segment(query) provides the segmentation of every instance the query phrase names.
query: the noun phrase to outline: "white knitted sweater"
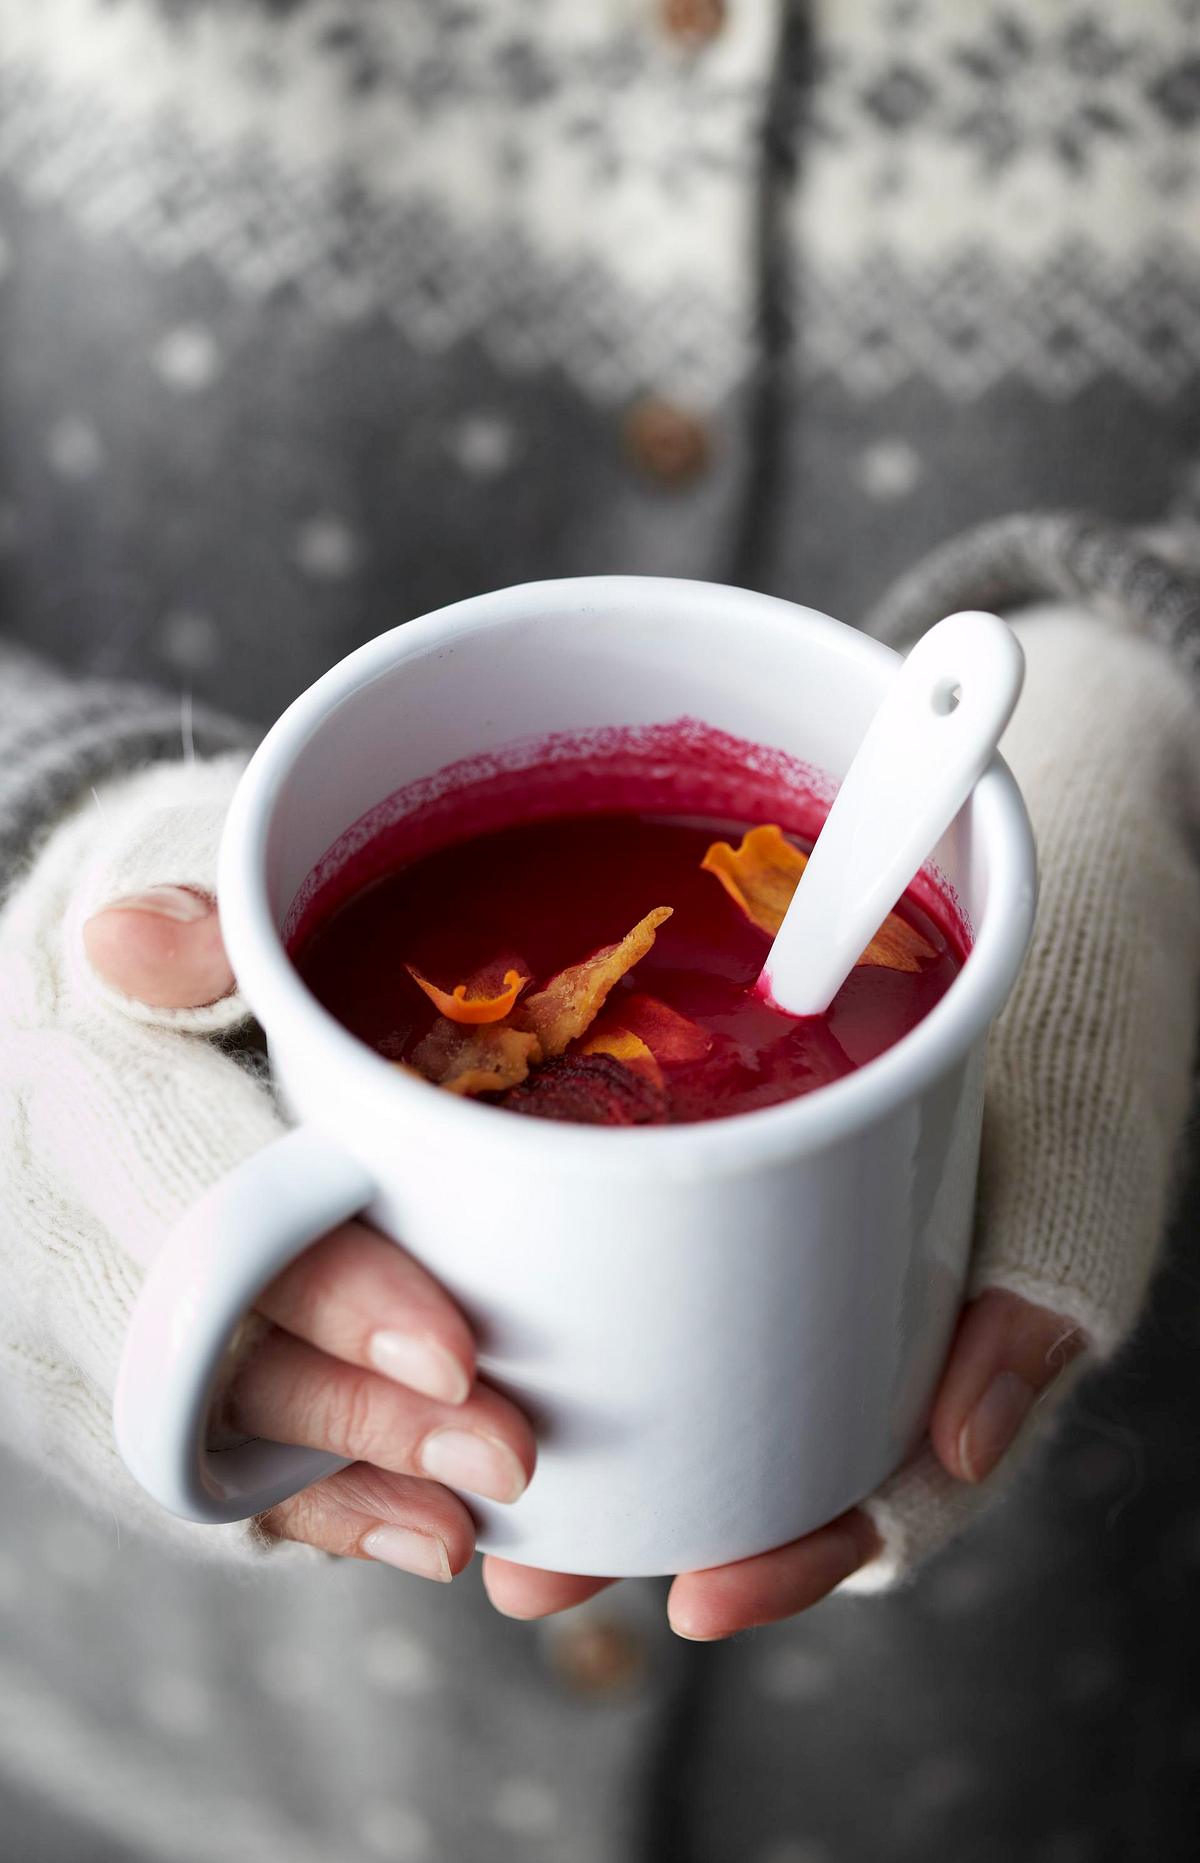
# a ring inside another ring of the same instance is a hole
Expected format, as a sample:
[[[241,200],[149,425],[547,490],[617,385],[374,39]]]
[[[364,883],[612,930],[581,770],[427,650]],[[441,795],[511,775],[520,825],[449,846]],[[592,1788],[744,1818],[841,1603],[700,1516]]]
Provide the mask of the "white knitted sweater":
[[[1043,891],[1032,950],[1011,1002],[998,1023],[990,1052],[979,1226],[969,1291],[1006,1287],[1082,1328],[1094,1355],[1110,1355],[1134,1326],[1168,1208],[1174,1155],[1188,1108],[1200,969],[1200,888],[1191,839],[1200,818],[1200,734],[1192,689],[1161,648],[1061,607],[1027,612],[1017,627],[1029,658],[1026,691],[1003,746],[1027,798],[1039,844]],[[0,1432],[99,1506],[200,1554],[238,1562],[261,1557],[266,1542],[254,1526],[202,1529],[160,1515],[126,1475],[112,1448],[109,1407],[124,1323],[144,1265],[176,1217],[207,1184],[273,1135],[279,1123],[266,1083],[220,1045],[246,1014],[237,997],[198,1012],[151,1011],[99,986],[82,953],[81,924],[101,903],[163,881],[212,889],[217,836],[240,760],[162,765],[112,783],[60,823],[0,919],[0,1268],[7,1294],[0,1317]],[[886,1550],[848,1589],[877,1589],[892,1582],[965,1524],[1011,1475],[1019,1454],[979,1490],[950,1481],[927,1449],[868,1503]],[[1026,1439],[1053,1406],[1039,1405]]]

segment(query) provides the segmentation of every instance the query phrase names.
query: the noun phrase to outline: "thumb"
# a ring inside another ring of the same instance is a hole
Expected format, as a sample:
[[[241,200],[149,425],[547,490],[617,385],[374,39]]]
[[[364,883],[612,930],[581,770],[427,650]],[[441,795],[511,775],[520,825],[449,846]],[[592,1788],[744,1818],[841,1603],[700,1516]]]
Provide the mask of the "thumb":
[[[86,920],[82,932],[85,954],[101,981],[148,1006],[162,1008],[195,1008],[215,1003],[234,990],[234,977],[222,940],[215,899],[208,894],[180,886],[160,885],[112,903]]]
[[[949,1474],[968,1483],[982,1481],[1004,1456],[1031,1410],[1049,1391],[1070,1362],[1087,1348],[1085,1335],[1071,1320],[1000,1288],[987,1289],[964,1310],[931,1417],[929,1435],[936,1455]]]

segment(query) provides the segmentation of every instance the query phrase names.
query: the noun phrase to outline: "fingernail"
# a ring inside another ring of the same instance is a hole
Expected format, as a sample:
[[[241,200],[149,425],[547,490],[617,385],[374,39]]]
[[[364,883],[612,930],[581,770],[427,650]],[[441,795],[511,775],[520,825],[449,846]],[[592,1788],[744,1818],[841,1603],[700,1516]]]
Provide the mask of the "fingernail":
[[[195,922],[209,915],[213,909],[213,902],[210,896],[175,885],[162,885],[149,888],[140,893],[110,901],[104,910],[137,910],[182,923]]]
[[[958,1441],[959,1459],[968,1480],[981,1481],[995,1466],[1012,1442],[1034,1403],[1037,1394],[1025,1379],[1010,1371],[1002,1371],[995,1376],[963,1426]]]
[[[459,1488],[502,1502],[514,1502],[528,1485],[525,1472],[513,1451],[502,1442],[466,1430],[447,1429],[434,1432],[426,1438],[420,1452],[420,1464],[425,1474],[454,1488]]]
[[[413,1337],[397,1331],[379,1331],[372,1336],[369,1348],[371,1362],[382,1374],[416,1392],[450,1404],[461,1404],[470,1393],[471,1379],[461,1362],[445,1347],[431,1339]]]
[[[435,1534],[389,1524],[378,1526],[366,1534],[361,1542],[361,1550],[370,1558],[417,1575],[448,1584],[453,1576],[445,1542]]]

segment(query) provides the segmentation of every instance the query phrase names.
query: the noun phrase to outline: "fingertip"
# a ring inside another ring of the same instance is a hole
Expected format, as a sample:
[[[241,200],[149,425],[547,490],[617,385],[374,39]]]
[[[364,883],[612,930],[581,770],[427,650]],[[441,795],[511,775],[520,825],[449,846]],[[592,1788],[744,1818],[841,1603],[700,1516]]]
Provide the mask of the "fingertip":
[[[929,1442],[935,1456],[947,1473],[955,1480],[966,1482],[969,1478],[962,1459],[962,1442],[968,1409],[956,1392],[948,1392],[946,1383],[950,1370],[948,1365],[928,1426]]]
[[[496,1559],[489,1555],[484,1558],[482,1565],[482,1580],[485,1592],[493,1608],[502,1615],[520,1621],[531,1621],[542,1614],[538,1608],[529,1608],[519,1586],[511,1582],[510,1575],[515,1569],[507,1562]]]
[[[483,1559],[482,1572],[483,1584],[490,1602],[499,1613],[514,1620],[528,1622],[554,1615],[584,1603],[615,1582],[610,1579],[549,1572],[519,1565],[489,1554]]]
[[[698,1587],[712,1582],[712,1575],[708,1573],[685,1573],[674,1578],[668,1593],[666,1608],[668,1626],[675,1635],[688,1642],[705,1642],[721,1640],[732,1632],[724,1629],[712,1630],[711,1599]]]
[[[359,1541],[359,1555],[367,1560],[386,1564],[414,1575],[441,1583],[450,1583],[455,1574],[446,1544],[439,1536],[424,1529],[382,1523],[370,1528]]]
[[[469,1336],[454,1347],[430,1335],[417,1335],[397,1330],[379,1330],[372,1334],[368,1348],[368,1355],[373,1368],[385,1376],[413,1391],[454,1407],[460,1407],[470,1395],[475,1379],[474,1355]]]
[[[974,1484],[991,1474],[1016,1439],[1032,1409],[1072,1360],[1087,1348],[1083,1331],[1063,1316],[1003,1289],[988,1289],[964,1309],[930,1418],[929,1439],[936,1456],[951,1478]]]
[[[737,1632],[731,1629],[726,1629],[713,1632],[704,1632],[696,1628],[692,1628],[686,1612],[679,1607],[672,1607],[668,1605],[668,1625],[673,1634],[682,1640],[692,1643],[707,1644],[724,1641]]]
[[[478,1389],[475,1340],[469,1323],[440,1284],[407,1251],[358,1219],[339,1225],[290,1264],[259,1296],[258,1308],[279,1326],[342,1362],[373,1370],[392,1384],[460,1410]]]
[[[302,1540],[334,1555],[383,1563],[440,1583],[448,1583],[469,1565],[475,1552],[475,1522],[459,1497],[432,1483],[411,1477],[392,1475],[369,1464],[354,1463],[278,1505],[261,1523],[281,1537]]]
[[[215,902],[176,888],[160,888],[136,898],[111,904],[88,919],[82,929],[83,950],[96,975],[113,989],[153,1008],[196,1008],[221,1000],[234,989],[234,977],[223,943]],[[189,898],[197,909],[188,915],[175,906],[176,895]]]
[[[720,1642],[740,1632],[799,1614],[825,1598],[832,1590],[876,1557],[882,1548],[878,1532],[868,1515],[856,1508],[793,1543],[724,1567],[682,1574],[673,1581],[666,1606],[670,1629],[687,1642]]]

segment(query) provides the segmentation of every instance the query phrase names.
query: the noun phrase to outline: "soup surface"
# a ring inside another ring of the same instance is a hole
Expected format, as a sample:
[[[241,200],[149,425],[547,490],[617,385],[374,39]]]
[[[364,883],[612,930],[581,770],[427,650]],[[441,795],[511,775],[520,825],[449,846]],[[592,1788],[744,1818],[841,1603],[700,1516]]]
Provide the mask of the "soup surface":
[[[753,989],[772,937],[713,867],[733,869],[746,832],[763,823],[725,817],[595,808],[496,828],[415,854],[301,923],[292,958],[312,992],[347,1028],[385,1057],[414,1068],[439,1084],[524,1115],[620,1125],[706,1120],[770,1106],[833,1082],[879,1055],[911,1030],[945,993],[965,959],[962,935],[925,884],[921,901],[906,893],[878,950],[873,944],[824,1016],[795,1020],[774,1008]],[[812,843],[794,832],[779,844],[789,858]],[[727,856],[703,865],[714,845],[724,843]],[[671,910],[656,926],[646,922],[657,907]]]

